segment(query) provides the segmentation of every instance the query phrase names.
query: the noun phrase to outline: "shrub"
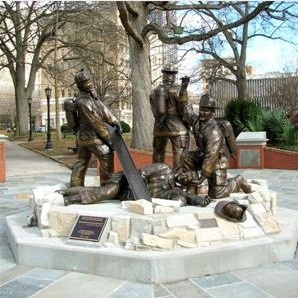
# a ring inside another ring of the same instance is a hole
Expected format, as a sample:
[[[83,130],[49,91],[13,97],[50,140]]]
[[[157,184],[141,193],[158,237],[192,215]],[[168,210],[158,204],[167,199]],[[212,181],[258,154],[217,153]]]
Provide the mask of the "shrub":
[[[266,135],[268,139],[269,144],[279,147],[283,147],[284,145],[291,146],[297,144],[298,134],[297,125],[292,125],[287,116],[283,111],[277,110],[271,111],[270,109],[261,107],[253,102],[244,100],[232,99],[227,105],[225,109],[226,119],[231,122],[236,136],[238,136],[241,131],[266,131]]]
[[[239,132],[246,130],[247,125],[249,120],[251,116],[255,114],[259,108],[259,106],[253,102],[251,101],[246,100],[232,99],[233,100],[229,101],[225,108],[225,117],[231,124],[233,128],[236,137],[237,136],[241,133]]]
[[[120,121],[123,133],[129,133],[131,130],[130,125],[123,121]]]
[[[277,110],[273,111],[272,110],[270,116],[265,122],[265,118],[264,121],[264,125],[265,129],[267,132],[267,138],[269,139],[269,143],[277,145],[281,144],[282,145],[295,145],[297,142],[297,130],[295,126],[291,124],[287,116],[284,112]]]
[[[66,124],[64,124],[60,126],[62,127],[60,128],[62,133],[70,133],[74,131]]]

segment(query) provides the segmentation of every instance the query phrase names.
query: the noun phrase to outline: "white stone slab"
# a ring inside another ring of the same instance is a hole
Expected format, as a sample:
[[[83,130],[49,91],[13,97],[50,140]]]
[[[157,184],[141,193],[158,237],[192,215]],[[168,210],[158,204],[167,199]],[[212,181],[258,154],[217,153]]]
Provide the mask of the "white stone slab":
[[[266,137],[266,131],[263,131],[259,132],[241,132],[236,139],[236,144],[239,145],[264,145],[266,144],[268,140]]]
[[[179,215],[174,215],[167,217],[167,223],[168,227],[173,227],[186,226],[190,226],[197,225],[198,223],[198,221],[194,215],[195,214],[177,214]]]

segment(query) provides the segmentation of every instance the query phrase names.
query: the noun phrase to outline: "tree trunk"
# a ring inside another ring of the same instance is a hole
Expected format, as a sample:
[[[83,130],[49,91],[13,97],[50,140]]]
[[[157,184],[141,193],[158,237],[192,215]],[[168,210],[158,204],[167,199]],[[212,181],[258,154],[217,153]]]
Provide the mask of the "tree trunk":
[[[16,136],[25,136],[28,132],[28,105],[25,90],[25,69],[22,65],[21,67],[18,63],[16,70],[16,80],[15,91],[16,113]]]
[[[238,95],[238,99],[241,100],[248,100],[249,96],[247,86],[247,82],[246,77],[245,70],[241,72],[241,74],[237,76],[236,85]]]
[[[151,82],[150,50],[148,38],[146,37],[141,37],[141,31],[147,23],[148,15],[148,9],[145,2],[131,2],[137,14],[129,18],[130,23],[142,41],[136,41],[133,37],[129,36],[129,47],[131,72],[132,88],[133,121],[131,147],[137,149],[144,150],[148,150],[152,149],[153,131],[153,125],[154,119],[151,110],[150,101],[149,99],[152,87]]]
[[[149,55],[149,47],[147,43],[145,43],[142,49],[135,41],[130,38],[130,59],[132,75],[132,87],[133,109],[133,119],[132,136],[131,147],[136,149],[147,150],[152,148],[153,120],[149,98],[151,90],[151,79]]]

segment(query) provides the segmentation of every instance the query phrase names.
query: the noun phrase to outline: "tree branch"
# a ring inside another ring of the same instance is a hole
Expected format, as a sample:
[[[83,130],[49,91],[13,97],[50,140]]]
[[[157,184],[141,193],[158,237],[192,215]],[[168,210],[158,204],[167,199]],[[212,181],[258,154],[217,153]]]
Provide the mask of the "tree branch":
[[[134,29],[131,25],[130,25],[128,12],[127,8],[126,3],[121,1],[117,1],[117,5],[119,12],[119,16],[124,27],[129,36],[133,38],[140,46],[141,47],[143,47],[143,42],[142,38]]]
[[[174,44],[176,43],[180,45],[193,41],[200,41],[205,40],[225,31],[241,25],[249,21],[257,16],[261,12],[267,9],[273,2],[271,1],[266,1],[258,4],[256,8],[250,13],[236,21],[216,28],[212,30],[207,33],[197,34],[190,34],[186,36],[180,37],[176,36],[172,37],[167,36],[163,31],[156,23],[152,23],[145,26],[142,32],[142,37],[144,38],[151,31],[155,32],[158,36],[161,41],[167,44]]]

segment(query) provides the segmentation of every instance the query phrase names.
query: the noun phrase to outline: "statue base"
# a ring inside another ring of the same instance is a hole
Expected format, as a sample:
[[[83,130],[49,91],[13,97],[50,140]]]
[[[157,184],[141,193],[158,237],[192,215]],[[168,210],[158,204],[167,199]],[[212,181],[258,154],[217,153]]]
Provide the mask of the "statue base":
[[[67,242],[67,237],[43,237],[38,227],[27,227],[27,221],[28,213],[26,212],[6,217],[6,232],[12,251],[17,263],[21,265],[33,266],[71,271],[75,271],[114,278],[136,281],[144,283],[160,283],[173,282],[199,276],[252,267],[264,264],[283,261],[294,258],[298,237],[298,212],[284,208],[277,208],[275,216],[281,231],[256,237],[249,237],[238,239],[219,239],[207,242],[205,241],[195,247],[191,248],[158,249],[142,250],[142,244],[139,249],[130,250],[116,245],[104,246],[73,245]]]

